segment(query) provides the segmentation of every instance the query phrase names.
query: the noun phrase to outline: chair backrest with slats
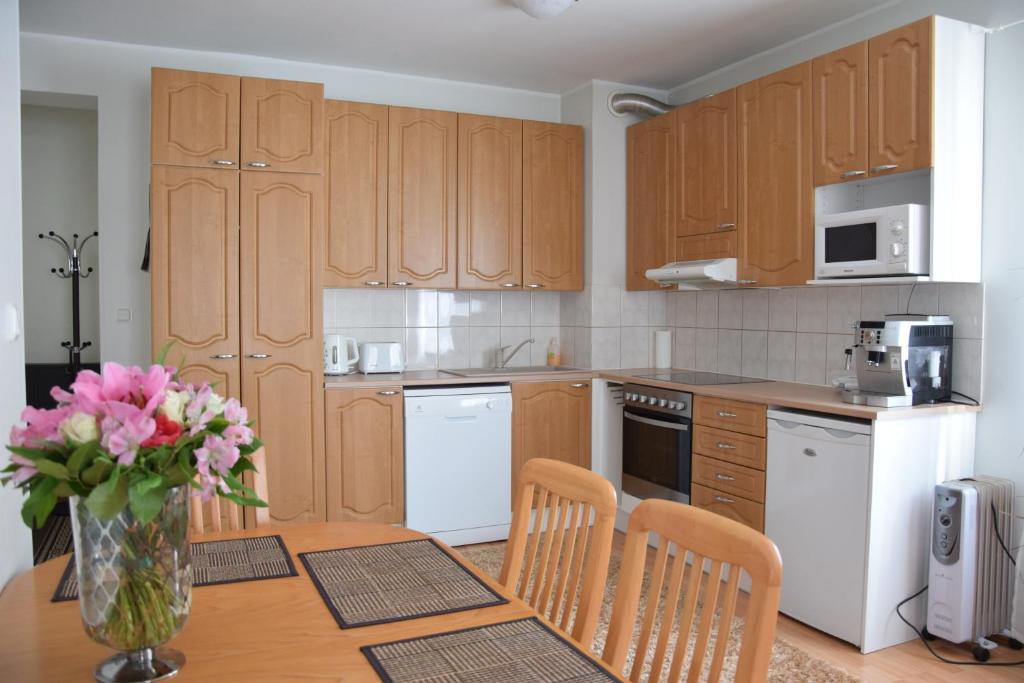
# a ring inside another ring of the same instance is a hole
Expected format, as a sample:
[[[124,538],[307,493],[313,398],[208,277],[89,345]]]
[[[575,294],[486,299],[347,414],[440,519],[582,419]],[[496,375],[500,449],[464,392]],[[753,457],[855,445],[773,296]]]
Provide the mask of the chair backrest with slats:
[[[591,471],[556,460],[535,458],[528,461],[520,471],[509,541],[500,578],[502,584],[540,612],[584,647],[591,647],[602,602],[610,555],[616,510],[616,493],[610,482]]]
[[[629,676],[630,681],[640,681],[653,646],[648,683],[680,681],[686,664],[686,682],[699,681],[706,667],[709,683],[719,681],[735,612],[741,572],[745,571],[752,580],[735,679],[746,682],[766,681],[771,656],[783,569],[777,548],[766,536],[736,522],[691,506],[664,500],[649,499],[642,502],[631,514],[621,570],[603,657],[612,670]],[[636,626],[651,534],[658,541],[632,668],[626,672],[627,656]],[[673,653],[669,653],[672,632],[678,633]],[[711,645],[711,633],[717,612],[717,633]],[[681,588],[685,582],[681,612],[679,606]],[[662,678],[665,667],[669,667],[667,679]],[[692,638],[692,655],[686,656]]]
[[[239,505],[216,496],[204,504],[198,496],[193,495],[190,500],[190,524],[194,533],[199,534],[222,531],[226,527],[230,530],[239,530],[243,528],[243,520],[242,509]],[[256,468],[251,474],[251,486],[259,498],[269,503],[265,448],[260,448],[249,456]],[[253,508],[257,528],[271,525],[269,507]],[[204,515],[210,521],[208,526]]]

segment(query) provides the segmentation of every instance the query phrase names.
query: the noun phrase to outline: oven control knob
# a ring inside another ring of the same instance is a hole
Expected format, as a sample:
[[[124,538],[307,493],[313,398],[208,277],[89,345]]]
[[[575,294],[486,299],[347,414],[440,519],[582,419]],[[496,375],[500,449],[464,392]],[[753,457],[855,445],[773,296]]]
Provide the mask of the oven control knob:
[[[901,232],[905,229],[905,223],[901,220],[896,220],[892,222],[891,227],[893,233],[897,234]]]
[[[667,405],[668,409],[673,410],[677,410],[678,406],[678,403],[674,401],[669,401]]]
[[[639,403],[643,404],[646,403],[647,398],[645,395],[641,394],[639,395],[638,395],[636,399]]]
[[[658,406],[663,408],[667,406],[668,402],[666,399],[660,399],[658,402]]]
[[[895,242],[891,244],[891,255],[895,257],[901,256],[904,252],[904,245],[899,242]]]

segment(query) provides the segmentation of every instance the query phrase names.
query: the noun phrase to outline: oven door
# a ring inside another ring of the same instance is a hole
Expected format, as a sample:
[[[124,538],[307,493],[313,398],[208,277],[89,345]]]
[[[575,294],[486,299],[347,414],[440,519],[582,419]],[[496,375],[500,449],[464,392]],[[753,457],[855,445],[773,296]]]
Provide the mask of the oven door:
[[[663,498],[689,504],[690,494],[691,448],[691,429],[690,420],[685,418],[670,418],[654,413],[628,408],[623,412],[623,468],[622,487],[624,492],[639,498]]]
[[[852,216],[847,220],[836,219],[828,220],[819,219],[816,232],[815,246],[816,256],[815,277],[854,277],[884,275],[888,273],[886,251],[888,247],[884,216],[880,214]]]

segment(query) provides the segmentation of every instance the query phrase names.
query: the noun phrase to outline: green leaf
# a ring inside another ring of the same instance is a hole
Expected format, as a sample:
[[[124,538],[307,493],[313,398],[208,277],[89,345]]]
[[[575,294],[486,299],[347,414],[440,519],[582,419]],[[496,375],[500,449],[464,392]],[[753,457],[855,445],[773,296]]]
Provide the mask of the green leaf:
[[[172,467],[168,468],[163,474],[166,485],[169,488],[185,484],[191,479],[181,467],[174,463]]]
[[[54,479],[40,479],[30,485],[30,493],[22,507],[22,519],[29,527],[41,528],[56,504],[57,496],[54,492],[59,482]]]
[[[90,441],[75,448],[68,460],[67,467],[70,476],[75,479],[81,479],[82,470],[90,465],[99,452],[99,445],[98,441]]]
[[[108,458],[102,455],[94,459],[90,466],[81,473],[80,480],[85,484],[89,486],[96,486],[105,481],[108,477],[114,468],[113,462]]]
[[[113,518],[124,508],[128,501],[128,479],[121,476],[121,468],[118,466],[113,469],[109,478],[94,488],[87,498],[85,503],[88,509],[102,521],[107,521]]]
[[[228,494],[220,493],[219,495],[240,505],[255,507],[268,507],[268,504],[256,497],[242,496],[234,493]]]
[[[45,458],[35,459],[33,463],[41,474],[51,477],[61,481],[66,481],[69,477],[68,469],[64,465]]]
[[[36,449],[9,445],[7,447],[10,452],[34,460],[41,458],[48,458],[53,454],[52,452],[44,449]]]
[[[169,352],[176,342],[176,339],[168,339],[163,343],[158,351],[154,360],[155,364],[164,365]]]
[[[129,504],[133,514],[141,523],[146,524],[153,520],[159,512],[163,504],[166,491],[166,486],[162,477],[154,473],[150,473],[132,482],[128,490]]]
[[[256,468],[252,461],[244,457],[241,457],[230,470],[235,477],[240,477],[245,471],[256,471]]]
[[[178,463],[182,471],[187,475],[189,479],[193,479],[196,475],[196,471],[191,462],[191,458],[192,452],[189,450],[181,450],[178,454]]]

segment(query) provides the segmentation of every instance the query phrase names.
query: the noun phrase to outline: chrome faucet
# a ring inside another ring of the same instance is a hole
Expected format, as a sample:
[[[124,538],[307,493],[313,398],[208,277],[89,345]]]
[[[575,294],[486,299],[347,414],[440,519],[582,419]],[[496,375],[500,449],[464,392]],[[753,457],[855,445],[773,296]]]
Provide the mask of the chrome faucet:
[[[531,344],[535,342],[535,338],[528,338],[515,346],[511,352],[505,355],[505,350],[512,348],[512,346],[503,346],[495,350],[494,361],[494,368],[504,368],[511,360],[521,348],[527,344]]]

